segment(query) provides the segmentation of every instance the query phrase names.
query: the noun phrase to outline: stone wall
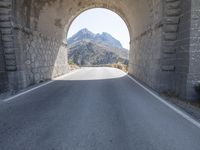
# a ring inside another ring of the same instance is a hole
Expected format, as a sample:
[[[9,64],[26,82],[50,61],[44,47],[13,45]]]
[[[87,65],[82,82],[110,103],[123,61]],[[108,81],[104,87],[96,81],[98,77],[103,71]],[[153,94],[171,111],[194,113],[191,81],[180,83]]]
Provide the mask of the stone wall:
[[[2,45],[1,35],[1,31],[0,33],[0,93],[2,93],[7,92],[8,88],[7,86],[8,84],[7,74],[5,68],[5,62],[4,53]]]
[[[199,47],[200,49],[199,41],[200,33],[199,35],[200,23],[200,2],[197,0],[183,0],[181,4],[182,13],[181,14],[179,25],[178,39],[176,45],[176,91],[179,96],[183,98],[190,99],[194,99],[198,96],[194,89],[194,86],[196,82],[200,80],[200,66],[199,68],[200,60],[200,54]]]
[[[189,99],[193,99],[197,97],[197,93],[194,90],[194,86],[198,80],[199,82],[200,80],[200,1],[198,0],[192,0],[191,3],[191,9],[192,7],[190,18],[191,16],[190,29],[190,33],[189,37],[190,42],[189,47],[189,63],[188,68],[189,66],[189,72],[187,77],[186,92],[186,97]]]
[[[165,0],[164,3],[163,29],[162,48],[162,52],[161,69],[164,74],[163,82],[166,83],[164,87],[168,89],[168,92],[172,93],[176,93],[176,68],[177,70],[176,61],[177,53],[176,49],[178,34],[180,20],[180,16],[182,12],[181,5],[182,1],[180,0]]]
[[[8,86],[9,92],[14,92],[27,87],[34,84],[45,81],[64,74],[68,72],[67,57],[67,52],[66,45],[62,41],[51,36],[48,36],[38,31],[31,20],[31,13],[37,13],[36,10],[33,12],[35,6],[30,2],[22,0],[17,1],[13,0],[0,0],[0,28],[2,35],[2,49],[0,55],[1,57],[3,51],[5,59],[0,59],[2,61],[6,63],[1,63],[1,75],[0,81],[5,81],[1,83],[1,87],[4,86],[4,87],[0,89],[7,89]],[[5,91],[1,90],[0,94]]]
[[[191,13],[191,1],[187,0],[183,0],[181,4],[181,10],[182,10],[179,22],[178,35],[178,40],[177,40],[175,49],[176,51],[176,91],[179,96],[183,97],[187,97],[187,87],[186,89],[187,83],[187,78],[189,71],[189,61],[190,39],[190,31]]]
[[[138,9],[136,6],[137,12],[135,17],[136,19],[134,25],[135,25],[133,35],[134,33],[134,37],[131,42],[131,47],[129,65],[129,73],[135,77],[142,82],[146,84],[154,89],[158,90],[156,91],[166,90],[165,86],[167,85],[167,89],[172,88],[170,87],[168,85],[165,80],[166,79],[168,80],[168,78],[165,78],[163,73],[161,69],[161,65],[162,53],[161,49],[162,43],[162,36],[163,26],[162,22],[163,16],[163,5],[162,1],[157,0],[153,2],[148,0],[144,1],[140,1],[138,5]],[[146,13],[142,13],[145,12],[146,10]]]
[[[11,28],[11,22],[12,8],[12,1],[10,0],[1,0],[0,3],[0,94],[4,92],[7,92],[9,88],[8,73],[8,71],[12,71],[16,70],[15,61],[15,55],[14,50],[12,44],[12,40],[13,36]]]
[[[8,71],[15,71],[17,70],[16,63],[15,49],[14,42],[14,34],[12,28],[12,20],[13,16],[12,4],[12,0],[1,0],[0,7],[0,16],[1,14],[0,21],[0,28],[2,35],[2,46],[5,56],[5,69]]]
[[[135,23],[136,29],[135,36],[131,43],[131,48],[134,51],[130,51],[130,56],[129,73],[134,76],[139,80],[154,89],[160,92],[168,92],[176,94],[181,97],[187,99],[194,99],[198,96],[194,89],[194,85],[200,78],[200,69],[198,64],[200,64],[199,45],[199,40],[200,16],[199,10],[200,2],[197,0],[189,1],[191,0],[166,0],[162,2],[158,0],[153,3],[144,2],[146,3],[144,5],[142,0],[140,5],[144,7],[138,7],[137,12],[145,11],[141,9],[151,10],[149,14],[138,13],[138,17],[136,15],[135,18],[141,18],[146,22],[140,22],[140,20]],[[146,4],[149,7],[145,7]]]
[[[67,73],[68,71],[67,49],[65,44],[64,44],[60,41],[52,37],[49,37],[35,31],[27,30],[26,28],[26,32],[22,27],[17,26],[14,28],[18,38],[19,38],[17,44],[21,47],[17,49],[17,57],[18,67],[17,65],[18,71],[17,69],[18,75],[18,84],[21,87],[17,87],[21,89],[37,83],[39,83]]]

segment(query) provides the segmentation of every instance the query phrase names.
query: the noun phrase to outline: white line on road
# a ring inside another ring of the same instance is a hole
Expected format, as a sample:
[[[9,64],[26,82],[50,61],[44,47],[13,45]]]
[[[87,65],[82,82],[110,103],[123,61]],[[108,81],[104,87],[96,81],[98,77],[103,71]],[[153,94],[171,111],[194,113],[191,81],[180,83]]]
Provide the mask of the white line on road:
[[[153,92],[149,89],[143,85],[135,79],[129,75],[122,71],[125,74],[123,75],[127,75],[127,77],[128,77],[134,82],[140,86],[149,93],[161,102],[173,110],[187,120],[193,124],[197,127],[200,128],[200,123],[184,112],[179,109],[162,98],[158,95]],[[73,71],[65,75],[58,77],[53,80],[40,85],[30,89],[31,90],[27,90],[16,95],[3,100],[3,102],[7,102],[13,100],[13,99],[23,95],[29,92],[33,91],[37,89],[45,86],[56,81],[57,80],[61,79],[77,72],[81,70],[78,70],[80,69]]]
[[[23,95],[30,92],[42,87],[43,87],[56,81],[57,80],[61,79],[65,77],[70,76],[70,75],[75,73],[79,71],[80,69],[76,70],[75,70],[69,73],[59,77],[52,79],[54,80],[49,81],[37,86],[25,91],[18,94],[14,96],[4,99],[2,102],[7,102],[13,100],[13,99]]]
[[[200,128],[200,122],[197,121],[187,114],[176,107],[165,100],[159,96],[143,85],[135,79],[129,75],[127,74],[126,74],[131,80],[140,86],[145,90],[152,95],[161,102],[163,103],[177,113],[187,120],[193,124],[197,127]]]

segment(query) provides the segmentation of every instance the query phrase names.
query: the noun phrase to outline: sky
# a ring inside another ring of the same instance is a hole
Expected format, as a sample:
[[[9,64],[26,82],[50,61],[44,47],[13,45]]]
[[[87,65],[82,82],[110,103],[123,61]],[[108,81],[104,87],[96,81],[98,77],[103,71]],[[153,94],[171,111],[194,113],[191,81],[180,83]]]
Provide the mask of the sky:
[[[69,38],[80,30],[84,28],[86,28],[95,34],[98,33],[106,32],[110,34],[115,38],[120,41],[123,47],[127,49],[131,48],[130,47],[129,44],[130,38],[128,29],[126,24],[121,17],[114,12],[107,9],[99,8],[94,8],[96,9],[91,9],[86,11],[82,13],[77,17],[75,19],[72,23],[69,29],[67,37]]]

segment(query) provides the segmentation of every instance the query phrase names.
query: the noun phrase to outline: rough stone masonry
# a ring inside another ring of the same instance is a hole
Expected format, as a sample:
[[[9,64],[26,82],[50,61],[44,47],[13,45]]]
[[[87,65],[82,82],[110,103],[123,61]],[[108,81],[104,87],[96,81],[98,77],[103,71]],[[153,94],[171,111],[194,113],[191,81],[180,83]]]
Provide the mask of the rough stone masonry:
[[[129,73],[143,83],[159,92],[172,92],[185,99],[192,100],[197,98],[197,94],[192,86],[200,79],[200,47],[199,43],[200,39],[200,0],[128,0],[124,1],[118,0],[36,0],[0,0],[0,46],[0,93],[7,92],[14,92],[34,84],[45,81],[64,74],[68,72],[66,34],[73,20],[82,12],[88,9],[100,7],[109,9],[119,14],[126,23],[129,29],[131,41],[130,42],[130,56]]]

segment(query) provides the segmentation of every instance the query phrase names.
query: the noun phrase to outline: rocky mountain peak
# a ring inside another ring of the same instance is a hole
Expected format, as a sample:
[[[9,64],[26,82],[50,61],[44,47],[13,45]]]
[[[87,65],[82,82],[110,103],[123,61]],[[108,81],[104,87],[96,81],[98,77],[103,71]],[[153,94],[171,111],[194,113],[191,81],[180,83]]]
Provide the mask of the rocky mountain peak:
[[[116,39],[111,35],[108,33],[104,32],[101,34],[99,33],[95,34],[90,31],[86,28],[84,28],[82,29],[70,38],[68,40],[68,44],[70,44],[81,41],[82,40],[91,40],[99,43],[103,43],[114,47],[121,48],[122,48],[122,44]]]
[[[93,33],[87,29],[84,28],[68,39],[68,55],[69,61],[79,65],[95,65],[110,64],[121,63],[127,65],[128,63],[128,50],[123,48],[122,49],[121,43],[109,34],[105,32],[96,34]]]

